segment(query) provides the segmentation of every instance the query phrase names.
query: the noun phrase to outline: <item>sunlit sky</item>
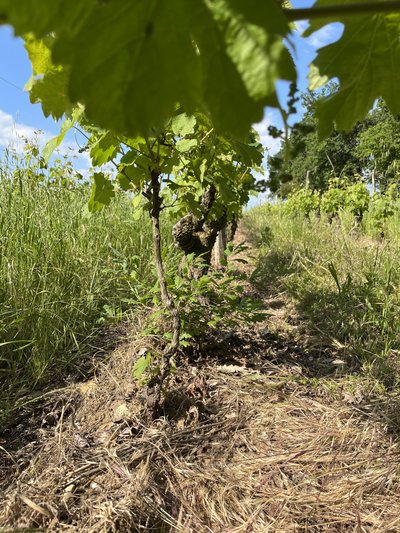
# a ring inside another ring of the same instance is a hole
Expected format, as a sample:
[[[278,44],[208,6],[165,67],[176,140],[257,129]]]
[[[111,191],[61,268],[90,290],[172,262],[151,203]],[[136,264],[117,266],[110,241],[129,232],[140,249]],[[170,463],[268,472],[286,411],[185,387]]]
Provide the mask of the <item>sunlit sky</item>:
[[[21,38],[14,38],[12,28],[3,25],[0,29],[0,49],[2,53],[0,59],[0,146],[5,146],[15,142],[16,137],[20,136],[31,137],[37,129],[42,131],[44,139],[48,139],[58,133],[58,124],[51,118],[45,119],[39,104],[30,104],[28,93],[22,90],[31,73],[31,67]],[[299,76],[299,89],[304,91],[307,87],[307,66],[314,59],[316,49],[335,40],[340,36],[341,31],[340,24],[327,25],[307,39],[301,39],[297,36],[294,37],[297,51],[297,56],[295,60]],[[278,141],[268,137],[267,129],[270,124],[279,124],[279,118],[273,110],[266,109],[264,119],[256,128],[259,132],[263,142],[271,152],[276,151],[279,145]],[[309,7],[314,2],[307,0],[292,0],[293,7]],[[78,148],[74,135],[70,134],[65,144],[72,149]],[[86,169],[88,165],[88,159],[80,157],[76,164],[78,168]],[[279,83],[278,91],[282,99],[285,100],[287,84]],[[298,27],[303,30],[306,26],[306,22],[299,22]]]

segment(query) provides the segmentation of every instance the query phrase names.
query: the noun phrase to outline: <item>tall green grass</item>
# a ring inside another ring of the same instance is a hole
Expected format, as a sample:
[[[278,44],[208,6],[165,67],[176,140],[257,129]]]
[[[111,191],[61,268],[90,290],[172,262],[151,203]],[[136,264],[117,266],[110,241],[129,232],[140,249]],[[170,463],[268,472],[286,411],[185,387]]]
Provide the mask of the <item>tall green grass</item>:
[[[339,342],[360,361],[364,368],[378,376],[388,385],[398,385],[400,378],[400,220],[398,212],[385,223],[384,239],[379,238],[367,215],[361,227],[355,227],[353,215],[345,211],[331,225],[325,218],[292,216],[279,206],[266,206],[252,209],[246,216],[246,223],[250,234],[260,249],[257,268],[254,275],[256,282],[270,292],[285,292],[296,304],[300,312],[308,321],[311,330],[316,330]]]
[[[37,163],[6,152],[2,162],[0,176],[0,370],[1,400],[12,399],[16,391],[30,390],[77,360],[105,321],[119,316],[124,310],[138,308],[155,281],[150,226],[145,215],[135,221],[132,204],[127,196],[118,196],[109,207],[91,216],[85,207],[90,193],[88,185],[74,186],[72,167],[63,163],[53,176],[45,175]],[[165,234],[167,247],[170,233],[167,227]],[[67,186],[65,178],[67,173],[71,174]],[[53,179],[56,174],[63,179]]]

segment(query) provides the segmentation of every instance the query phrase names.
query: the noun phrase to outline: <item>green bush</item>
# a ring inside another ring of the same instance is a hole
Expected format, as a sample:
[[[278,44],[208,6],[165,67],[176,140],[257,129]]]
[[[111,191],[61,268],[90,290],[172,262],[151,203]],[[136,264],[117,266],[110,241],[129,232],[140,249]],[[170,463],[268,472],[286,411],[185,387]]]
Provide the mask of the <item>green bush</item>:
[[[346,187],[346,205],[350,211],[355,217],[362,218],[363,215],[368,209],[370,199],[370,195],[368,190],[364,182],[360,178],[360,180]]]
[[[344,187],[340,186],[339,180],[335,179],[330,181],[329,187],[322,196],[321,201],[321,211],[326,214],[330,217],[336,216],[345,208],[346,204],[346,191]]]
[[[300,189],[290,194],[285,204],[285,209],[288,213],[293,214],[299,214],[308,216],[319,208],[320,202],[320,198],[318,193],[309,189]]]

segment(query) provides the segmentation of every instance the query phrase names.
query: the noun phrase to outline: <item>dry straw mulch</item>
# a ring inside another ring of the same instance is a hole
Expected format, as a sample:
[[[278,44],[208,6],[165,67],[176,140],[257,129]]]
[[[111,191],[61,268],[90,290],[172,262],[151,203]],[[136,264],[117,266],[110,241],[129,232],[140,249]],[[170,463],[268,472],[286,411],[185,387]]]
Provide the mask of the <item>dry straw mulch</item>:
[[[144,346],[137,340],[115,350],[108,364],[101,364],[93,381],[60,391],[21,425],[11,428],[0,443],[0,531],[13,531],[39,527],[49,531],[104,532],[177,531],[189,533],[314,532],[400,532],[400,479],[399,446],[388,434],[383,424],[343,401],[325,397],[315,388],[287,376],[287,371],[271,363],[260,372],[233,365],[186,366],[175,375],[165,407],[165,416],[151,423],[146,422],[144,416],[146,401],[142,391],[132,384],[131,372],[133,361]],[[22,429],[31,423],[30,434],[24,434]]]

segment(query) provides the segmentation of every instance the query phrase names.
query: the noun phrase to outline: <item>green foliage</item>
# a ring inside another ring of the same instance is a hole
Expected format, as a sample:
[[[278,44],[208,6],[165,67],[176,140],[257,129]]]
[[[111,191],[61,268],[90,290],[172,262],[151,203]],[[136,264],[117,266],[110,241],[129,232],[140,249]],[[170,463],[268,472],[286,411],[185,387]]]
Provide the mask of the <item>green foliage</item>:
[[[285,209],[288,213],[293,214],[301,214],[307,216],[318,209],[320,204],[320,198],[317,192],[309,189],[300,189],[290,194],[285,204]]]
[[[235,265],[235,255],[246,248],[242,246],[235,247],[229,246],[225,256],[233,258],[225,266],[225,271],[210,271],[197,279],[189,275],[196,261],[195,256],[186,256],[182,271],[182,277],[174,279],[170,286],[181,311],[182,325],[186,338],[193,338],[196,342],[201,344],[208,336],[214,338],[222,330],[227,331],[264,318],[260,310],[260,302],[251,297],[245,295],[246,274],[237,275],[237,265]]]
[[[51,115],[56,120],[61,119],[64,114],[70,111],[71,105],[66,93],[66,86],[68,78],[67,74],[67,70],[58,65],[54,65],[51,60],[51,50],[53,43],[53,39],[47,36],[42,40],[37,40],[31,35],[27,35],[25,43],[25,47],[32,64],[32,75],[25,88],[29,91],[30,99],[32,103],[41,102],[44,115],[47,117]]]
[[[330,181],[329,187],[321,197],[321,211],[329,216],[333,216],[337,215],[345,208],[347,200],[347,195],[346,190],[344,184],[337,179],[334,179]]]
[[[289,33],[288,12],[275,0],[221,0],[75,0],[45,0],[39,3],[32,0],[0,0],[1,21],[13,24],[16,34],[24,36],[32,67],[32,77],[28,85],[31,101],[41,103],[44,113],[55,118],[66,117],[59,136],[48,145],[40,163],[45,167],[53,149],[59,145],[67,131],[78,121],[89,135],[88,150],[96,167],[111,161],[119,171],[115,176],[98,169],[94,174],[89,209],[96,217],[105,216],[101,206],[120,201],[119,188],[128,193],[130,224],[146,209],[155,220],[166,206],[176,218],[190,213],[200,217],[206,213],[211,221],[237,218],[254,184],[253,172],[261,166],[262,150],[253,132],[246,138],[251,124],[260,120],[266,105],[278,106],[286,124],[292,111],[282,109],[275,95],[276,82],[281,79],[295,80],[293,61],[282,40],[295,52]],[[344,20],[344,35],[339,41],[320,50],[315,63],[313,83],[338,78],[341,85],[315,104],[320,133],[327,136],[335,125],[348,130],[366,115],[377,97],[382,96],[392,112],[400,112],[399,83],[399,39],[400,15],[350,16]],[[240,310],[241,301],[229,291],[234,280],[229,277],[218,279],[212,276],[173,283],[176,299],[187,317],[188,331],[201,325],[207,310],[195,305],[185,307],[194,297],[211,299],[217,294],[218,303],[205,325],[219,324],[218,311],[225,317],[231,303]],[[299,211],[307,216],[319,207],[319,195],[310,189],[291,194],[284,209],[291,213]],[[358,218],[369,204],[369,193],[361,181],[346,188],[346,207]],[[57,170],[55,184],[35,169],[26,173],[37,188],[35,194],[46,194],[47,186],[69,192],[76,189],[64,187],[64,181]],[[304,124],[297,127],[298,142],[293,143],[298,155],[307,146],[307,165],[312,165],[317,140],[309,136],[309,145],[300,138],[315,125]],[[372,158],[377,165],[379,157],[371,151],[371,139],[364,139],[370,155],[360,149],[362,159]],[[326,152],[327,143],[322,148],[334,174],[342,173],[346,165],[337,166]],[[120,316],[119,308],[106,301],[103,306],[108,316]],[[336,153],[341,154],[342,138],[334,134],[330,139]],[[209,210],[204,204],[205,193],[215,191],[216,199]],[[325,23],[313,22],[311,32]],[[319,0],[316,5],[324,5],[332,0]],[[84,220],[91,220],[86,210]]]
[[[398,202],[398,184],[393,184],[382,194],[374,194],[371,199],[369,213],[370,214],[369,221],[371,223],[372,227],[378,229],[381,235],[384,236],[386,221],[395,214]]]
[[[364,169],[369,172],[370,179],[373,178],[380,191],[383,192],[393,183],[398,182],[399,178],[400,148],[400,123],[399,116],[393,117],[386,106],[381,100],[376,107],[371,111],[370,116],[371,125],[359,135],[358,144],[355,150],[357,154],[363,161]]]
[[[261,4],[254,0],[153,0],[149,3],[142,0],[75,0],[46,0],[39,3],[29,0],[0,0],[1,21],[12,25],[17,35],[28,36],[34,76],[31,86],[31,100],[41,102],[44,112],[58,118],[73,105],[83,104],[90,121],[105,129],[129,136],[148,133],[152,127],[162,126],[179,102],[189,112],[201,111],[210,114],[213,124],[219,129],[243,138],[252,123],[261,119],[265,105],[280,107],[275,94],[275,84],[279,79],[296,80],[292,57],[282,43],[285,37],[292,52],[296,52],[290,34],[290,10],[274,0],[264,0]],[[373,14],[342,16],[341,7],[352,1],[318,0],[316,7],[337,3],[337,16],[313,19],[308,34],[332,21],[343,22],[344,34],[337,42],[320,49],[311,72],[311,86],[315,87],[331,79],[339,78],[340,88],[317,104],[320,134],[328,135],[335,124],[340,129],[349,130],[368,113],[376,98],[383,97],[392,113],[400,112],[400,100],[398,95],[400,47],[398,39],[400,14]],[[33,38],[45,40],[52,54],[44,53],[51,61],[43,61],[38,55],[39,45],[32,42]]]
[[[0,0],[0,9],[4,18],[13,25],[18,36],[30,32],[40,39],[52,32],[51,56],[54,63],[43,72],[33,72],[44,75],[32,86],[32,100],[41,102],[45,113],[53,113],[59,117],[63,104],[66,111],[71,102],[84,104],[90,120],[103,128],[129,135],[148,132],[150,127],[161,125],[173,112],[178,102],[191,112],[199,110],[209,112],[216,127],[241,137],[245,135],[251,124],[260,120],[267,102],[276,102],[275,84],[278,79],[294,79],[295,72],[292,60],[282,41],[289,30],[289,25],[279,5],[273,0],[266,0],[261,6],[254,0],[223,0],[213,1],[195,0],[189,3],[185,0],[154,0],[150,3],[139,0],[113,0],[105,3],[92,0],[71,3],[66,0],[38,4],[25,0],[17,11],[12,0]],[[56,105],[52,100],[61,95],[64,100]]]
[[[262,303],[252,296],[246,296],[246,286],[248,282],[246,275],[237,273],[237,264],[246,261],[236,256],[247,249],[244,245],[234,246],[230,244],[226,252],[227,260],[223,271],[211,270],[201,276],[193,277],[193,271],[199,272],[202,260],[192,255],[187,255],[181,258],[179,267],[176,260],[171,262],[166,274],[169,291],[179,311],[181,323],[180,346],[185,347],[191,346],[197,350],[207,349],[207,344],[219,339],[222,333],[249,324],[265,320]],[[148,288],[147,300],[152,302],[155,310],[148,318],[147,328],[142,331],[143,335],[156,335],[162,337],[165,342],[171,342],[172,335],[167,325],[171,318],[168,310],[163,307],[159,294],[159,287],[157,282],[153,287]],[[141,384],[149,383],[159,373],[163,354],[145,353],[134,363],[133,376]],[[171,360],[170,372],[174,371],[175,361]]]
[[[301,95],[302,106],[305,111],[303,118],[290,129],[289,137],[282,146],[278,153],[268,158],[269,176],[267,184],[271,191],[284,198],[292,191],[297,188],[307,186],[320,191],[324,191],[328,189],[330,181],[336,177],[345,175],[352,181],[356,175],[362,173],[365,168],[365,156],[357,150],[362,133],[375,123],[375,119],[368,115],[362,123],[358,123],[348,132],[332,131],[330,135],[323,139],[320,139],[317,131],[318,121],[316,114],[319,101],[330,95],[334,94],[338,87],[336,83],[330,83],[321,91],[317,93],[306,92]]]
[[[91,212],[95,212],[101,210],[104,206],[109,205],[111,201],[115,196],[115,191],[109,179],[102,173],[96,172],[93,176],[93,181],[92,194],[89,200],[88,207]]]
[[[160,180],[162,206],[169,206],[168,210],[176,218],[192,213],[199,215],[204,211],[203,198],[204,194],[211,186],[215,187],[216,197],[209,215],[210,219],[218,219],[224,214],[229,220],[240,215],[243,205],[247,203],[255,181],[253,171],[261,172],[263,149],[254,131],[250,133],[247,142],[242,142],[216,132],[207,118],[202,114],[189,115],[179,110],[156,135],[148,137],[124,137],[89,126],[89,139],[87,148],[94,166],[99,166],[112,161],[119,171],[116,177],[104,172],[96,172],[89,207],[90,211],[96,211],[103,205],[108,205],[114,195],[116,187],[135,193],[134,202],[148,210],[152,210],[151,194],[152,182],[155,172]],[[86,128],[87,124],[83,118],[81,127]],[[148,201],[139,203],[142,196]]]
[[[363,180],[359,177],[355,183],[351,183],[345,176],[340,179],[331,179],[328,190],[320,197],[318,193],[309,189],[301,189],[290,194],[285,204],[285,209],[288,213],[306,215],[306,216],[320,208],[322,212],[330,216],[336,215],[346,207],[354,216],[361,217],[368,208],[370,200],[370,194]]]
[[[147,286],[153,286],[155,279],[151,267],[151,233],[149,221],[144,217],[136,221],[132,217],[134,209],[125,195],[117,195],[109,209],[90,215],[86,207],[90,187],[74,169],[70,160],[62,158],[47,166],[37,144],[27,143],[23,156],[7,150],[2,160],[0,178],[0,307],[0,379],[1,387],[0,404],[6,401],[14,406],[16,390],[23,393],[55,376],[66,367],[77,363],[84,354],[89,352],[102,325],[120,319],[128,311],[140,310],[148,303]],[[165,218],[167,259],[175,253],[169,237],[171,225]]]
[[[346,189],[346,205],[349,209],[352,214],[358,217],[362,217],[364,213],[368,208],[370,199],[370,195],[368,190],[361,178],[356,183],[349,185]]]
[[[139,357],[135,363],[133,367],[132,374],[135,380],[141,383],[145,382],[149,378],[146,374],[151,368],[152,363],[153,359],[151,353],[147,353],[144,355]]]
[[[385,239],[373,239],[376,233],[369,223],[370,211],[366,213],[360,232],[355,233],[350,231],[352,224],[345,224],[346,217],[353,217],[346,211],[339,214],[341,224],[328,224],[323,217],[309,220],[290,217],[282,207],[262,206],[247,213],[245,221],[250,231],[257,239],[267,225],[274,238],[269,244],[260,249],[257,265],[253,280],[263,288],[280,295],[284,293],[290,297],[304,319],[303,326],[309,330],[310,335],[323,334],[334,350],[341,348],[344,354],[353,355],[367,372],[371,372],[386,384],[398,385],[400,381],[398,358],[400,346],[400,330],[398,318],[400,307],[400,269],[398,259],[400,252],[400,237],[399,216],[390,216],[384,221]],[[398,211],[400,207],[397,199],[394,208]]]
[[[237,263],[245,261],[235,256],[246,249],[243,245],[235,246],[229,245],[225,255],[231,260],[225,264],[224,271],[212,270],[198,277],[192,275],[193,271],[198,272],[202,262],[192,254],[184,256],[181,261],[178,274],[176,264],[172,264],[166,274],[169,289],[180,312],[182,329],[181,338],[181,346],[188,346],[190,340],[201,346],[210,337],[215,339],[217,334],[265,318],[258,301],[245,295],[245,288],[247,281],[245,274],[237,274]],[[158,288],[154,287],[152,291],[153,302],[158,310],[152,316],[153,324],[150,330],[152,334],[160,332],[160,316],[168,321],[168,310],[163,310],[158,293]],[[163,336],[169,341],[171,333],[167,331]]]
[[[218,133],[203,114],[189,115],[178,109],[173,117],[159,130],[150,136],[124,137],[94,127],[83,117],[80,121],[88,136],[87,149],[94,165],[99,166],[112,161],[119,173],[94,172],[92,194],[89,202],[89,210],[94,213],[110,203],[115,196],[118,188],[128,192],[135,212],[147,210],[153,221],[165,207],[176,218],[190,214],[207,217],[207,222],[237,219],[249,197],[254,181],[252,171],[261,169],[263,150],[254,131],[249,134],[247,142],[239,141]],[[157,271],[158,281],[149,292],[156,310],[153,316],[155,323],[152,333],[158,332],[160,316],[164,318],[163,324],[169,324],[171,309],[160,301],[160,288],[166,286],[174,306],[178,311],[181,325],[180,345],[185,347],[190,339],[200,340],[211,326],[216,327],[223,318],[226,327],[241,320],[254,318],[252,302],[240,297],[242,289],[236,276],[213,272],[203,276],[177,276],[175,265],[172,276],[168,271],[165,281],[159,267]],[[133,370],[134,377],[142,383],[161,375],[159,357],[145,357],[138,360]],[[184,268],[199,268],[194,257],[189,255],[185,260],[194,263]],[[170,342],[174,334],[169,330],[163,332],[164,338]],[[206,200],[211,193],[212,201]]]
[[[320,49],[314,64],[318,73],[311,80],[314,86],[320,82],[335,78],[339,78],[340,88],[334,94],[321,100],[318,104],[316,114],[319,121],[318,128],[321,136],[327,136],[336,124],[337,129],[350,131],[357,121],[362,121],[373,105],[377,98],[382,97],[393,114],[400,113],[400,101],[395,89],[400,83],[400,72],[398,68],[400,61],[400,43],[398,38],[400,23],[400,14],[371,14],[348,17],[336,17],[326,20],[313,20],[307,34],[316,31],[329,22],[343,22],[344,30],[342,37],[336,42]],[[316,6],[332,5],[332,0],[317,0]],[[353,0],[347,0],[341,4],[351,3]]]
[[[101,166],[112,160],[117,156],[118,152],[118,144],[116,143],[115,136],[112,132],[107,131],[103,133],[96,135],[95,139],[90,142],[90,155],[92,164],[94,167]]]
[[[64,139],[66,135],[74,126],[77,120],[79,119],[83,112],[83,108],[79,106],[73,110],[71,114],[65,119],[60,128],[60,132],[58,136],[48,141],[43,151],[43,156],[46,163],[48,163],[49,160],[54,151],[60,146]]]

